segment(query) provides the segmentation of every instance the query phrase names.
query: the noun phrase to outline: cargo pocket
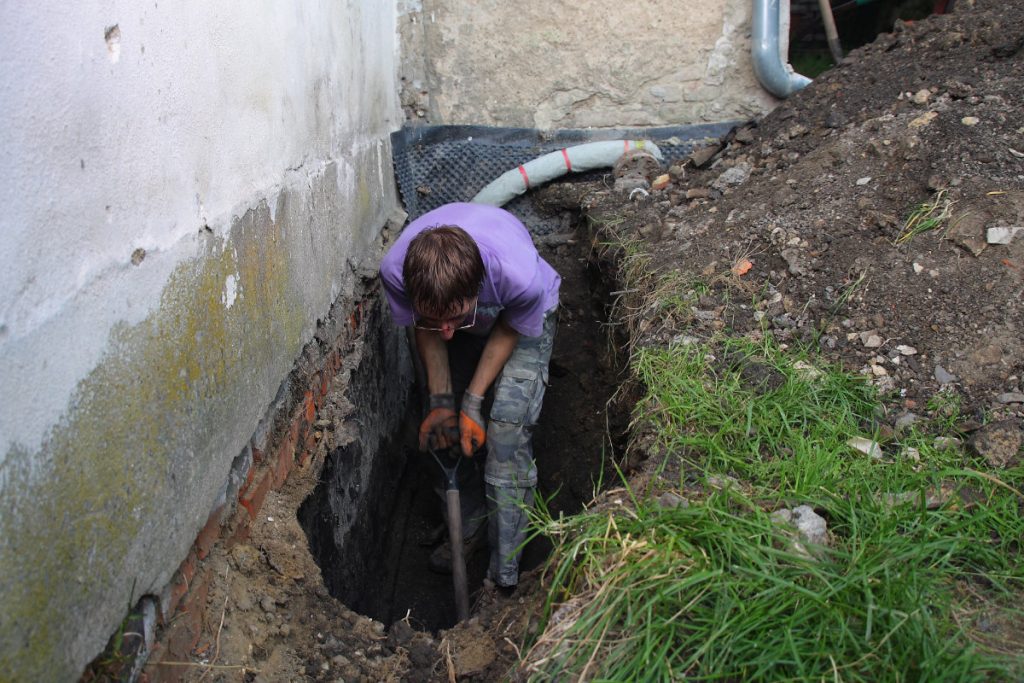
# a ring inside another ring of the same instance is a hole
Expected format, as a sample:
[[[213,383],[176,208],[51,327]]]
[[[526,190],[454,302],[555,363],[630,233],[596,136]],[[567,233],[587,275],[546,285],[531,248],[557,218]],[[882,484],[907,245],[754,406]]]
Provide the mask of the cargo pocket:
[[[496,388],[491,414],[491,420],[512,424],[534,424],[540,411],[534,409],[533,404],[537,403],[538,385],[541,381],[539,374],[536,369],[506,366]]]

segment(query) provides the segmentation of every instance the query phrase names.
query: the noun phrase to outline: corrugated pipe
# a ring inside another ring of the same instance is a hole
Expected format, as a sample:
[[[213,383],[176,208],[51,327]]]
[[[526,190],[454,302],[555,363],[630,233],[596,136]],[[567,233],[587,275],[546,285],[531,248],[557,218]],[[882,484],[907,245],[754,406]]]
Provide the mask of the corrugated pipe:
[[[615,140],[586,143],[545,154],[504,173],[481,190],[471,201],[477,203],[501,206],[529,189],[571,172],[582,172],[603,167],[613,166],[620,156],[629,151],[638,149],[648,151],[659,161],[665,160],[661,152],[653,142],[644,140]]]
[[[764,88],[777,97],[784,98],[805,87],[812,81],[808,78],[796,73],[788,63],[788,43],[790,16],[789,0],[753,0],[752,52],[755,74]]]

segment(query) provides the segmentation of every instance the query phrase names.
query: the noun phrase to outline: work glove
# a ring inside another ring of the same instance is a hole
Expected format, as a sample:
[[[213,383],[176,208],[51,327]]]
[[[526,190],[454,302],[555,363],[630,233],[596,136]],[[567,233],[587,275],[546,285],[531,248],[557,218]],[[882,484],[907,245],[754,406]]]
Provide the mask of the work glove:
[[[429,412],[419,428],[419,448],[422,452],[429,448],[436,449],[444,449],[455,445],[459,440],[458,421],[456,414],[454,395],[449,393],[431,394],[429,398]]]
[[[471,457],[477,449],[484,445],[486,439],[485,424],[481,411],[483,397],[472,394],[467,391],[463,397],[461,410],[459,418],[459,429],[461,437],[461,445],[463,453],[466,457]]]

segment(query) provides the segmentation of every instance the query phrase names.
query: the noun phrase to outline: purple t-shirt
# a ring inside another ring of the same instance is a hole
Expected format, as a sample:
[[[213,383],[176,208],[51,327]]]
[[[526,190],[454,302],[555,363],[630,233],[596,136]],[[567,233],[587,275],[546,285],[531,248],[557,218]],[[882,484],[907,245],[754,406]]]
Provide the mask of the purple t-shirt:
[[[404,288],[402,269],[409,242],[426,228],[448,225],[458,226],[467,232],[477,244],[483,261],[485,273],[478,304],[476,324],[469,332],[479,334],[489,333],[498,314],[503,314],[508,325],[524,336],[535,337],[542,333],[544,313],[557,305],[560,277],[551,266],[540,257],[525,226],[509,212],[494,206],[466,203],[455,203],[442,206],[427,213],[410,223],[385,255],[380,269],[385,291],[395,323],[402,326],[414,324],[413,309]]]

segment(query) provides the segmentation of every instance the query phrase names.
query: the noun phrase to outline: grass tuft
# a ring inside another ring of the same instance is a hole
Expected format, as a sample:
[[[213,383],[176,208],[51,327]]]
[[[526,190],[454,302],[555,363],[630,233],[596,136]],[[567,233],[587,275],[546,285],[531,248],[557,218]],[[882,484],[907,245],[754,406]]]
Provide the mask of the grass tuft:
[[[950,218],[952,206],[955,202],[945,198],[946,190],[939,190],[931,201],[920,204],[910,213],[902,228],[900,233],[895,242],[897,246],[911,241],[914,237],[937,228]]]

